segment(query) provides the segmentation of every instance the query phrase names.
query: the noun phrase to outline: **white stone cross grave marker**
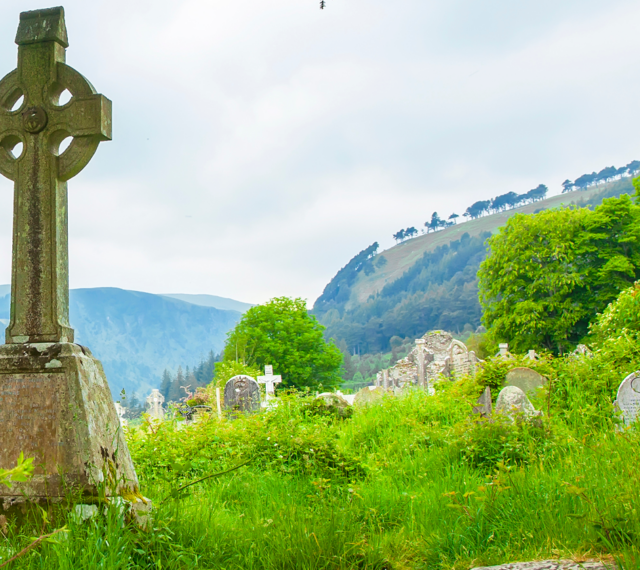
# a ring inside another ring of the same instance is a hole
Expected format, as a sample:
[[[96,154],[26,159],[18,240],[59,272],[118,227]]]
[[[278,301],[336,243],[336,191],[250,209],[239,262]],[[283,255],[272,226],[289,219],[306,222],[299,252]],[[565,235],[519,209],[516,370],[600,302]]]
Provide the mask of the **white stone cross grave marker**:
[[[267,401],[270,397],[275,397],[275,384],[282,382],[281,375],[273,375],[273,365],[265,365],[265,376],[258,376],[257,381],[261,384],[265,384],[266,390],[266,397]]]
[[[165,399],[158,389],[152,389],[151,394],[146,398],[147,406],[147,413],[151,416],[157,419],[162,420],[164,417],[164,411],[162,405]]]

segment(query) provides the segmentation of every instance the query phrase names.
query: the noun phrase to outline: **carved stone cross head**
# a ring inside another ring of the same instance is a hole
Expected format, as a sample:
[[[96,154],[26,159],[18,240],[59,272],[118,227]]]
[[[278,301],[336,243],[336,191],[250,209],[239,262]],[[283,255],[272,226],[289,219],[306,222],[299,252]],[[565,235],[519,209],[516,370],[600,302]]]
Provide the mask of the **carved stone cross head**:
[[[18,47],[18,67],[0,81],[0,173],[15,182],[13,252],[11,302],[11,321],[6,333],[6,343],[51,342],[73,342],[73,332],[68,323],[68,237],[66,181],[76,175],[88,164],[100,142],[111,139],[111,101],[96,92],[90,83],[79,73],[65,64],[65,51],[68,45],[63,7],[21,13],[16,40]],[[60,145],[68,136],[74,139],[65,151],[60,153]],[[71,94],[71,100],[61,105],[59,98],[65,90]],[[18,145],[22,145],[21,153],[13,153]]]

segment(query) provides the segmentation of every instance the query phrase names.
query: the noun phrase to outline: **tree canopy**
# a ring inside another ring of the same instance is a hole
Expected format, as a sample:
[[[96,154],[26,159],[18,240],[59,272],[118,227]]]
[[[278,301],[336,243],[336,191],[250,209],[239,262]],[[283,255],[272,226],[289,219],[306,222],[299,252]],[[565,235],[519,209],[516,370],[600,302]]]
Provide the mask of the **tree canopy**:
[[[301,388],[331,387],[336,385],[341,381],[339,372],[342,361],[342,354],[332,341],[328,343],[323,338],[324,327],[316,320],[315,316],[308,314],[305,300],[281,297],[272,299],[268,303],[253,307],[246,312],[235,328],[228,335],[223,354],[223,362],[240,361],[249,366],[262,370],[265,365],[273,365],[275,374],[282,374],[283,386]]]
[[[489,242],[490,254],[480,267],[479,276],[480,301],[485,311],[483,321],[493,342],[508,342],[517,352],[540,347],[560,353],[572,348],[587,334],[590,321],[624,290],[640,277],[640,209],[627,194],[617,198],[607,199],[593,211],[583,208],[545,211],[535,215],[515,215]]]

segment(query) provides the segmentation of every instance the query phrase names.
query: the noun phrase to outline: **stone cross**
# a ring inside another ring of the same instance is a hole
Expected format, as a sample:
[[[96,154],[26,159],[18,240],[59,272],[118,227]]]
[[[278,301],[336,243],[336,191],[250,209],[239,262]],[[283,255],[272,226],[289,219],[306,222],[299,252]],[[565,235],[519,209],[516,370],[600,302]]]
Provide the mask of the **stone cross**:
[[[65,64],[65,51],[68,45],[63,7],[21,13],[16,40],[18,47],[18,67],[0,81],[0,173],[14,181],[14,204],[11,306],[11,320],[6,332],[6,344],[21,343],[73,342],[73,330],[69,325],[67,180],[78,174],[90,161],[100,142],[111,139],[111,101],[96,93],[91,84],[79,73]],[[60,96],[66,89],[72,96],[69,102],[61,105]],[[74,138],[65,152],[60,152],[60,145],[68,137]],[[16,157],[12,151],[21,143],[23,151]]]
[[[265,384],[266,390],[266,398],[275,397],[275,384],[282,382],[282,378],[281,375],[273,375],[273,365],[265,365],[265,376],[258,376],[257,379],[258,383]]]
[[[52,498],[62,498],[73,492],[97,502],[104,492],[118,494],[138,489],[137,478],[102,365],[89,349],[73,343],[73,330],[69,327],[67,182],[87,165],[101,141],[111,139],[111,101],[98,94],[84,77],[64,63],[68,40],[62,7],[21,13],[17,34],[18,67],[0,80],[0,173],[14,181],[14,202],[11,301],[11,318],[6,333],[6,343],[0,346],[0,470],[11,468],[22,451],[26,457],[35,457],[33,477],[27,482],[17,482],[10,488],[0,485],[0,504],[20,510],[24,501],[50,503]],[[101,491],[98,484],[105,472],[112,473],[115,484]],[[61,104],[61,95],[68,90],[72,99]],[[69,137],[73,140],[65,151],[60,144]]]
[[[150,415],[155,418],[159,419],[163,419],[164,415],[164,411],[162,405],[165,399],[158,389],[153,389],[150,395],[146,399],[149,416]]]

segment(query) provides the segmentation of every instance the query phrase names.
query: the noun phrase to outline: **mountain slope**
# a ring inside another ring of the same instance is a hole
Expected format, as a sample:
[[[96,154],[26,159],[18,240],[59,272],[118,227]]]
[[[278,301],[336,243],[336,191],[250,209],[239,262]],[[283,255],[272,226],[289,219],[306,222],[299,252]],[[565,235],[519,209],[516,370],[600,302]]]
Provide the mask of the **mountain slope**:
[[[325,335],[338,341],[342,349],[363,353],[388,351],[391,337],[417,337],[432,329],[444,329],[456,332],[475,329],[480,323],[481,309],[477,297],[477,269],[486,255],[485,240],[512,216],[519,213],[529,214],[537,211],[571,204],[582,207],[598,204],[604,198],[634,191],[631,180],[627,178],[589,190],[570,192],[518,208],[486,216],[405,241],[381,253],[377,253],[377,243],[359,253],[335,276],[315,303],[312,311],[326,327]]]
[[[212,295],[202,294],[165,294],[161,296],[180,300],[186,302],[197,305],[217,308],[223,310],[231,310],[243,313],[255,305],[238,301],[231,299]]]
[[[173,369],[186,363],[197,364],[212,351],[218,352],[222,349],[227,331],[234,327],[242,314],[237,311],[228,311],[198,305],[158,295],[112,288],[72,289],[70,295],[70,322],[75,331],[76,342],[89,347],[97,358],[102,361],[113,395],[117,395],[123,388],[129,393],[137,392],[144,397],[152,387],[159,387],[161,374],[165,368]],[[10,295],[6,295],[0,299],[0,320],[9,320]]]

